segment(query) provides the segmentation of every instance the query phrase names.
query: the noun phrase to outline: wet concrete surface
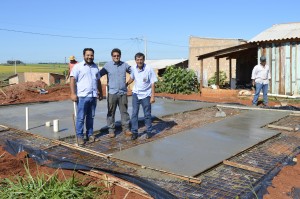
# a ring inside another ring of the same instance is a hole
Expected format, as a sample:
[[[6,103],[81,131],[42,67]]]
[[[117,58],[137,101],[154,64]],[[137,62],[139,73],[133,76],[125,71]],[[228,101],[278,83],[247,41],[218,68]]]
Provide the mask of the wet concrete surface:
[[[232,156],[256,144],[277,134],[279,132],[262,127],[270,123],[286,116],[290,113],[286,112],[281,112],[257,110],[250,110],[215,123],[209,124],[203,127],[193,129],[157,140],[133,147],[129,149],[114,153],[113,157],[138,164],[170,172],[187,176],[194,176]]]
[[[40,135],[47,138],[58,139],[74,135],[75,133],[73,122],[73,102],[69,100],[65,101],[42,103],[26,104],[20,105],[0,106],[0,124],[17,128],[22,130],[26,130],[25,115],[25,108],[28,107],[29,111],[29,132]],[[159,117],[172,114],[184,112],[206,107],[214,106],[214,103],[195,102],[185,101],[177,101],[161,98],[156,98],[156,102],[152,106],[152,116]],[[94,131],[100,130],[102,128],[106,128],[107,103],[105,99],[99,102],[98,101],[94,123]],[[59,119],[59,132],[53,132],[53,119]],[[128,111],[131,116],[132,110],[132,101],[130,96],[127,101],[129,106]],[[119,110],[117,108],[116,115],[116,121],[120,120]],[[51,127],[45,127],[45,121],[51,121]],[[139,116],[143,118],[143,112],[141,107],[140,110]]]

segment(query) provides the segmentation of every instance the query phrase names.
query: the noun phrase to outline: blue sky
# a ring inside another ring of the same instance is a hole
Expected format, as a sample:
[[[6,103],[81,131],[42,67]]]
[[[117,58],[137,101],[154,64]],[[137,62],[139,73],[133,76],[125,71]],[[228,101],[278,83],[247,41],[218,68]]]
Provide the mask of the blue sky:
[[[300,22],[300,16],[299,12],[300,0],[287,0],[283,1],[267,0],[206,0],[157,0],[147,1],[129,0],[125,1],[119,0],[110,1],[104,0],[92,0],[86,1],[72,0],[53,0],[49,1],[35,0],[20,1],[14,0],[2,0],[0,4],[1,9],[0,16],[0,63],[14,58],[28,63],[45,62],[63,62],[71,55],[75,55],[78,60],[82,61],[82,51],[86,46],[95,49],[95,62],[111,60],[110,53],[113,48],[117,47],[122,50],[122,61],[133,59],[135,52],[143,52],[147,43],[147,59],[163,59],[188,58],[189,36],[216,38],[235,38],[248,40],[274,24],[293,22]]]

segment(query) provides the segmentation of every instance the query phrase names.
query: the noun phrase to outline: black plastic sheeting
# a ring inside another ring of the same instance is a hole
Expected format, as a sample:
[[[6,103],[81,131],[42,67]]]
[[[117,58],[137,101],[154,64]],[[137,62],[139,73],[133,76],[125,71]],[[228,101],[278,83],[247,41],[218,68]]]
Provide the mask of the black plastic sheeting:
[[[289,106],[274,107],[267,107],[267,109],[272,109],[285,110],[296,111],[300,111],[300,108],[298,107],[293,106],[289,105]]]
[[[39,149],[35,149],[10,140],[6,140],[4,148],[6,151],[15,156],[19,153],[23,151],[27,153],[29,157],[36,161],[40,165],[47,166],[53,168],[58,168],[72,170],[86,170],[84,171],[97,170],[102,171],[137,185],[147,192],[151,196],[156,199],[172,199],[177,197],[155,184],[144,179],[139,177],[121,173],[109,170],[99,168],[91,167],[84,165],[75,163],[65,158],[57,157],[50,156],[47,152]]]

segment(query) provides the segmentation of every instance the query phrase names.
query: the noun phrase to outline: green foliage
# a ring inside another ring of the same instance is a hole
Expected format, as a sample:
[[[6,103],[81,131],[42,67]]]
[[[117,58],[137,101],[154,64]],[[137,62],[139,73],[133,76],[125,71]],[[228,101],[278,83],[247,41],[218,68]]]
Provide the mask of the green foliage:
[[[193,92],[198,92],[199,87],[199,83],[198,82],[197,77],[193,71],[181,68],[176,68],[172,66],[168,67],[167,67],[161,79],[155,84],[155,91],[159,93],[162,92],[175,94],[180,93],[185,94],[189,94]]]
[[[224,85],[227,78],[227,76],[225,72],[226,71],[219,71],[219,85]],[[217,72],[215,72],[214,76],[209,79],[208,82],[209,85],[216,84],[216,80]]]
[[[31,175],[28,166],[25,165],[27,175],[24,177],[16,176],[12,179],[7,178],[2,180],[0,183],[0,198],[23,198],[46,199],[59,199],[80,198],[84,199],[103,198],[105,192],[97,186],[87,185],[89,186],[84,186],[79,182],[83,179],[78,179],[73,175],[71,178],[61,181],[58,179],[57,170],[54,174],[47,176],[39,173],[38,176],[34,177]]]

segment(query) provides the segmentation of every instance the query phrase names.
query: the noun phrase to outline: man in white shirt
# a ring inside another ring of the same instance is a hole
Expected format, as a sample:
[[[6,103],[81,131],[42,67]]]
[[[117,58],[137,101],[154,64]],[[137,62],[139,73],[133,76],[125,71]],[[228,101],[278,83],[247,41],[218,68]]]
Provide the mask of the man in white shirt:
[[[144,117],[147,135],[146,136],[147,139],[152,137],[152,123],[151,108],[151,104],[155,102],[155,83],[157,79],[156,75],[152,67],[144,63],[145,59],[145,55],[142,53],[137,53],[135,56],[136,66],[132,67],[131,72],[130,78],[126,85],[128,85],[134,81],[136,81],[132,91],[132,105],[133,107],[131,119],[131,132],[133,133],[131,139],[134,140],[138,138],[138,118],[139,108],[141,104],[144,112]]]
[[[263,95],[263,104],[264,106],[268,106],[268,96],[267,98],[269,79],[271,79],[270,70],[270,69],[268,65],[266,65],[266,58],[265,56],[261,56],[260,59],[260,64],[255,66],[252,71],[252,78],[251,76],[253,87],[255,84],[255,94],[252,103],[253,106],[257,106],[257,104],[260,92],[262,89]]]

